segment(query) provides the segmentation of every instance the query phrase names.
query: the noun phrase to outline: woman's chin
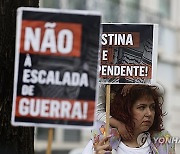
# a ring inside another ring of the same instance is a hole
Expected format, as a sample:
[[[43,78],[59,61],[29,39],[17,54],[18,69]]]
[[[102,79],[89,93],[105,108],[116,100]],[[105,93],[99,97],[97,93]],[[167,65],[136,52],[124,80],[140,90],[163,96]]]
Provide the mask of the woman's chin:
[[[148,131],[150,128],[150,126],[143,126],[142,129],[143,132]]]

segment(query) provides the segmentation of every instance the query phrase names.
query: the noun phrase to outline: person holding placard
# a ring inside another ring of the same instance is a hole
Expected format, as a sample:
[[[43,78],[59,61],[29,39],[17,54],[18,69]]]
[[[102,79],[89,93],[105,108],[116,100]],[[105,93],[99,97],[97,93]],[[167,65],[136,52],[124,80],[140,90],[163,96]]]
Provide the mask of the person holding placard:
[[[116,134],[117,136],[118,132],[114,133],[115,129],[111,128],[110,132],[111,132],[109,136],[105,137],[102,133],[100,128],[103,126],[101,122],[95,126],[97,126],[95,131],[93,131],[93,135],[92,140],[90,140],[88,144],[85,148],[82,154],[93,154],[94,151],[97,154],[106,154],[112,152],[116,154],[175,154],[175,145],[170,134],[163,128],[163,121],[162,119],[165,114],[162,110],[163,99],[162,95],[158,90],[157,86],[139,84],[135,84],[131,85],[130,84],[126,85],[120,85],[120,87],[116,93],[114,98],[111,104],[111,110],[110,108],[111,116],[115,119],[125,124],[126,128],[128,128],[133,134],[132,139],[116,138],[116,142],[114,139]]]
[[[97,107],[96,112],[97,120],[105,122],[106,121],[105,104],[105,94],[106,90],[105,89],[105,85],[101,84],[99,87],[99,93]],[[120,134],[123,139],[132,139],[132,131],[131,133],[129,129],[128,131],[124,123],[121,123],[123,122],[117,120],[111,116],[110,117],[110,121],[109,121],[111,126],[117,128]],[[111,86],[111,100],[113,99],[115,92],[119,89],[123,87],[116,84],[112,85]]]

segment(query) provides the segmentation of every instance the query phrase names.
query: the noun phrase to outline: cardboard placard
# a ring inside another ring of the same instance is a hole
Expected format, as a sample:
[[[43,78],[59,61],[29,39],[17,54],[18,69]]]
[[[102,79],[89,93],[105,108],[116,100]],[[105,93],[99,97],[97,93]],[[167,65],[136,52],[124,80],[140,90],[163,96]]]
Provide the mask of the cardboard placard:
[[[19,8],[17,14],[16,52],[15,61],[14,90],[13,100],[12,125],[29,126],[52,127],[58,127],[59,125],[70,128],[72,125],[76,127],[85,127],[92,126],[94,121],[94,116],[96,92],[97,68],[98,53],[99,47],[100,23],[101,17],[99,13],[84,11],[66,11],[53,9],[25,8]]]
[[[99,82],[103,84],[125,84],[132,83],[147,84],[156,83],[157,54],[157,44],[158,24],[128,24],[112,23],[103,24],[103,32],[101,36],[101,42],[102,46],[101,53],[100,74],[100,78]]]

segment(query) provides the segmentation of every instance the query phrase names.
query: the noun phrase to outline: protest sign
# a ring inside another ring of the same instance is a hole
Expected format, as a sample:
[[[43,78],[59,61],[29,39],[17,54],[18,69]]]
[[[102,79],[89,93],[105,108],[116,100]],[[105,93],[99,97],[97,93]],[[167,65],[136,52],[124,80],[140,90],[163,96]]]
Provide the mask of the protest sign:
[[[53,9],[25,8],[19,8],[17,14],[16,50],[15,61],[13,104],[12,119],[12,125],[32,126],[55,127],[60,125],[67,127],[71,125],[79,127],[89,126],[93,126],[96,93],[97,65],[99,45],[100,25],[101,17],[99,13],[83,11],[65,11]]]
[[[103,25],[103,32],[101,36],[101,41],[102,47],[101,52],[100,75],[100,82],[104,84],[136,83],[150,84],[156,82],[157,55],[157,40],[158,28],[157,24],[120,24],[108,23]]]
[[[102,47],[100,53],[101,54],[100,61],[99,71],[100,75],[99,82],[102,84],[107,84],[106,87],[106,130],[109,130],[110,103],[110,94],[111,84],[151,84],[156,82],[157,55],[157,32],[158,34],[157,28],[158,28],[156,24],[131,24],[109,23],[103,25],[103,32],[101,36],[101,43]],[[105,136],[109,135],[109,131],[106,131]]]

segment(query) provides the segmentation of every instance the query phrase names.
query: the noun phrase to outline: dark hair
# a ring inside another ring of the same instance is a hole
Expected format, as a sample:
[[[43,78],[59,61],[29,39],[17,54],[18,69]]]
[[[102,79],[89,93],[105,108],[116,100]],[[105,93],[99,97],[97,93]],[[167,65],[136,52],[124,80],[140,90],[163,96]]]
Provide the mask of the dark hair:
[[[155,103],[155,115],[153,124],[150,128],[149,131],[152,132],[156,131],[161,132],[159,131],[163,130],[163,121],[162,119],[165,114],[162,111],[163,98],[161,93],[160,92],[158,87],[149,85],[138,84],[128,85],[119,85],[120,87],[118,91],[117,91],[113,100],[111,104],[110,112],[112,117],[122,122],[126,125],[127,130],[132,131],[133,131],[134,127],[133,117],[132,112],[132,107],[135,102],[139,99],[146,96],[147,97],[152,97]]]

